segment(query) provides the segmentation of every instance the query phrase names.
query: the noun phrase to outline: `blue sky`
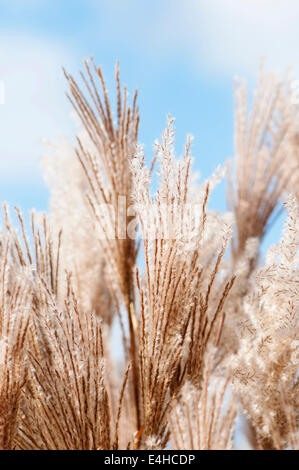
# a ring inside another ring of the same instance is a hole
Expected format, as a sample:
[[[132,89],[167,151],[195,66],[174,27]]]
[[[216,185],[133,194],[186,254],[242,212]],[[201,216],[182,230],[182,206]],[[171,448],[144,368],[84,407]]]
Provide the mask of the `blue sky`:
[[[48,192],[42,180],[39,163],[44,151],[44,140],[56,141],[60,135],[74,136],[76,129],[70,115],[71,109],[64,95],[66,86],[61,70],[62,65],[77,77],[84,57],[93,55],[97,63],[102,66],[111,95],[114,87],[114,67],[116,60],[120,60],[122,81],[132,91],[138,85],[141,114],[140,141],[144,144],[147,155],[151,156],[153,141],[160,136],[166,122],[166,116],[169,112],[176,118],[177,140],[177,154],[182,153],[186,135],[190,132],[195,138],[193,145],[194,167],[204,177],[210,176],[217,164],[223,164],[233,153],[233,106],[232,79],[235,74],[246,77],[252,87],[254,82],[260,55],[265,54],[267,66],[282,72],[288,64],[294,64],[294,73],[299,73],[298,58],[299,31],[297,27],[299,18],[299,3],[293,0],[151,0],[0,0],[0,80],[5,86],[5,103],[0,105],[0,200],[7,200],[10,206],[19,205],[25,212],[33,206],[40,210],[47,210]],[[217,189],[211,201],[211,207],[225,210],[225,183]],[[266,241],[266,246],[278,239],[281,224],[280,220]]]

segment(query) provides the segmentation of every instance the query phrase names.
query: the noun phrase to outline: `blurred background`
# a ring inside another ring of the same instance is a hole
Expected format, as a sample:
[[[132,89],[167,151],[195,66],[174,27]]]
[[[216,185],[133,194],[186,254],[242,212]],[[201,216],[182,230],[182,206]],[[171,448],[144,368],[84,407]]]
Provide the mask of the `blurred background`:
[[[114,68],[116,60],[120,60],[122,83],[126,83],[131,93],[138,85],[141,114],[140,139],[148,156],[152,155],[152,142],[161,135],[166,123],[166,114],[171,113],[176,119],[177,138],[176,147],[178,156],[182,153],[186,135],[190,132],[195,138],[193,146],[194,166],[204,178],[210,175],[218,163],[223,164],[227,158],[233,155],[233,77],[237,75],[247,78],[251,90],[254,86],[260,56],[265,55],[266,67],[283,72],[288,64],[294,64],[294,74],[298,79],[299,2],[294,0],[151,0],[0,0],[0,160],[0,201],[6,200],[10,206],[18,205],[26,213],[32,206],[39,210],[46,210],[48,206],[48,192],[41,175],[40,162],[46,141],[56,142],[63,134],[73,139],[77,128],[71,116],[71,107],[65,96],[66,85],[61,69],[62,65],[77,78],[84,58],[93,55],[98,65],[102,66],[111,96],[114,90]],[[221,183],[213,196],[210,207],[225,210],[225,184]],[[278,239],[282,222],[281,218],[265,241],[264,247]]]
[[[233,156],[233,76],[238,75],[247,79],[250,90],[254,89],[260,56],[265,56],[266,67],[282,73],[289,64],[294,65],[294,78],[299,79],[298,55],[299,33],[299,2],[294,0],[39,0],[0,0],[0,201],[6,200],[10,207],[19,206],[26,215],[31,207],[47,211],[49,195],[41,174],[40,161],[45,152],[47,142],[57,142],[61,136],[68,136],[72,141],[77,130],[70,105],[65,97],[66,85],[62,72],[62,65],[78,79],[83,57],[93,55],[97,64],[102,67],[111,97],[114,91],[114,68],[116,60],[120,61],[122,84],[126,83],[131,93],[138,87],[141,115],[140,140],[144,145],[147,156],[152,157],[154,139],[159,138],[165,126],[168,112],[175,117],[177,133],[176,148],[178,156],[183,152],[186,135],[190,133],[195,137],[193,144],[194,168],[205,178],[212,174],[217,164],[224,164],[227,158]],[[216,188],[210,203],[211,209],[225,210],[225,181]],[[282,215],[265,239],[263,249],[279,239],[283,219]],[[239,433],[239,448],[246,448],[246,442],[242,441],[242,433]]]

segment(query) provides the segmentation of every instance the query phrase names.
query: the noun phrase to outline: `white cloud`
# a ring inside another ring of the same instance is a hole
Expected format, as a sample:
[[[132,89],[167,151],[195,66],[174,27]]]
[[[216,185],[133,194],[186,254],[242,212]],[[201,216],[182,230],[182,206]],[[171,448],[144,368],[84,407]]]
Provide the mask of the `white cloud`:
[[[172,43],[184,48],[189,57],[201,66],[205,66],[213,72],[230,76],[234,73],[254,74],[256,71],[260,55],[264,55],[269,66],[278,70],[282,70],[290,64],[294,64],[296,73],[299,73],[298,54],[299,32],[298,28],[299,2],[292,0],[189,0],[185,2],[176,0],[170,5],[168,19],[165,16],[162,20],[167,28],[169,39]]]
[[[69,106],[64,94],[66,86],[60,66],[65,65],[73,69],[72,59],[69,53],[59,45],[35,37],[20,35],[12,32],[0,35],[0,81],[5,89],[4,104],[0,104],[0,182],[18,182],[37,184],[41,177],[39,167],[39,161],[43,151],[42,138],[54,139],[56,135],[67,133],[72,126],[68,116]]]
[[[114,39],[120,40],[130,48],[159,61],[169,59],[176,60],[180,63],[187,58],[194,68],[229,77],[236,73],[255,76],[260,56],[265,55],[267,66],[282,71],[290,64],[294,64],[296,72],[299,76],[299,67],[296,63],[298,54],[299,32],[298,26],[299,10],[299,1],[293,0],[163,0],[163,2],[156,0],[148,3],[135,0],[124,2],[120,0],[88,0],[94,5],[98,5],[100,17],[106,19],[103,23],[104,32],[102,40],[109,38],[112,30]]]
[[[299,39],[297,20],[299,13],[299,3],[294,0],[182,0],[168,0],[145,3],[135,0],[124,2],[120,0],[89,0],[89,3],[98,4],[105,25],[103,34],[100,38],[102,48],[106,35],[108,44],[113,34],[114,45],[121,42],[126,48],[149,56],[158,63],[162,60],[166,65],[169,58],[177,61],[180,68],[187,58],[194,70],[207,71],[217,76],[221,80],[223,76],[231,77],[236,73],[248,76],[256,73],[260,54],[266,55],[267,66],[281,69],[297,60]],[[71,70],[77,70],[79,63],[73,64],[72,55],[63,45],[37,37],[21,35],[13,31],[0,34],[0,82],[5,89],[5,104],[0,104],[0,180],[13,180],[25,178],[33,181],[40,177],[38,163],[42,150],[40,143],[42,138],[54,138],[56,134],[67,133],[72,126],[68,114],[69,106],[64,95],[66,85],[59,66],[64,65]],[[23,0],[14,0],[13,4],[19,3],[26,4]],[[299,79],[299,63],[295,69]],[[30,0],[30,4],[36,4],[35,0]]]

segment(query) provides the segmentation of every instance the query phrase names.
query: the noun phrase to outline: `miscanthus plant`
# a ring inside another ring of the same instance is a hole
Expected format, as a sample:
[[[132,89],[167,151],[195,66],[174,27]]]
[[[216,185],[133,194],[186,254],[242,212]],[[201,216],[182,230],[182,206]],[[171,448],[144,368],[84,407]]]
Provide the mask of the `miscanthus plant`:
[[[116,110],[112,110],[102,72],[92,61],[87,62],[79,84],[66,72],[70,100],[81,123],[75,147],[66,140],[50,147],[42,165],[51,193],[49,215],[32,213],[30,225],[26,227],[22,215],[17,208],[18,227],[11,223],[9,209],[4,205],[0,246],[0,449],[7,449],[222,449],[233,449],[237,417],[243,416],[247,420],[251,447],[257,449],[299,449],[299,406],[298,371],[299,349],[298,199],[299,177],[299,124],[297,107],[293,104],[291,82],[287,75],[283,80],[261,68],[253,103],[249,107],[245,82],[235,83],[235,156],[228,166],[228,212],[223,214],[208,209],[210,193],[225,174],[219,167],[209,179],[198,184],[193,176],[190,137],[181,158],[174,156],[174,121],[170,117],[160,142],[156,142],[152,161],[148,162],[138,141],[139,111],[136,93],[130,98],[126,88],[121,88],[118,64],[116,68]],[[280,242],[269,250],[265,257],[260,256],[260,245],[277,214],[286,209],[286,221]],[[117,356],[113,338],[115,327],[121,332]]]

